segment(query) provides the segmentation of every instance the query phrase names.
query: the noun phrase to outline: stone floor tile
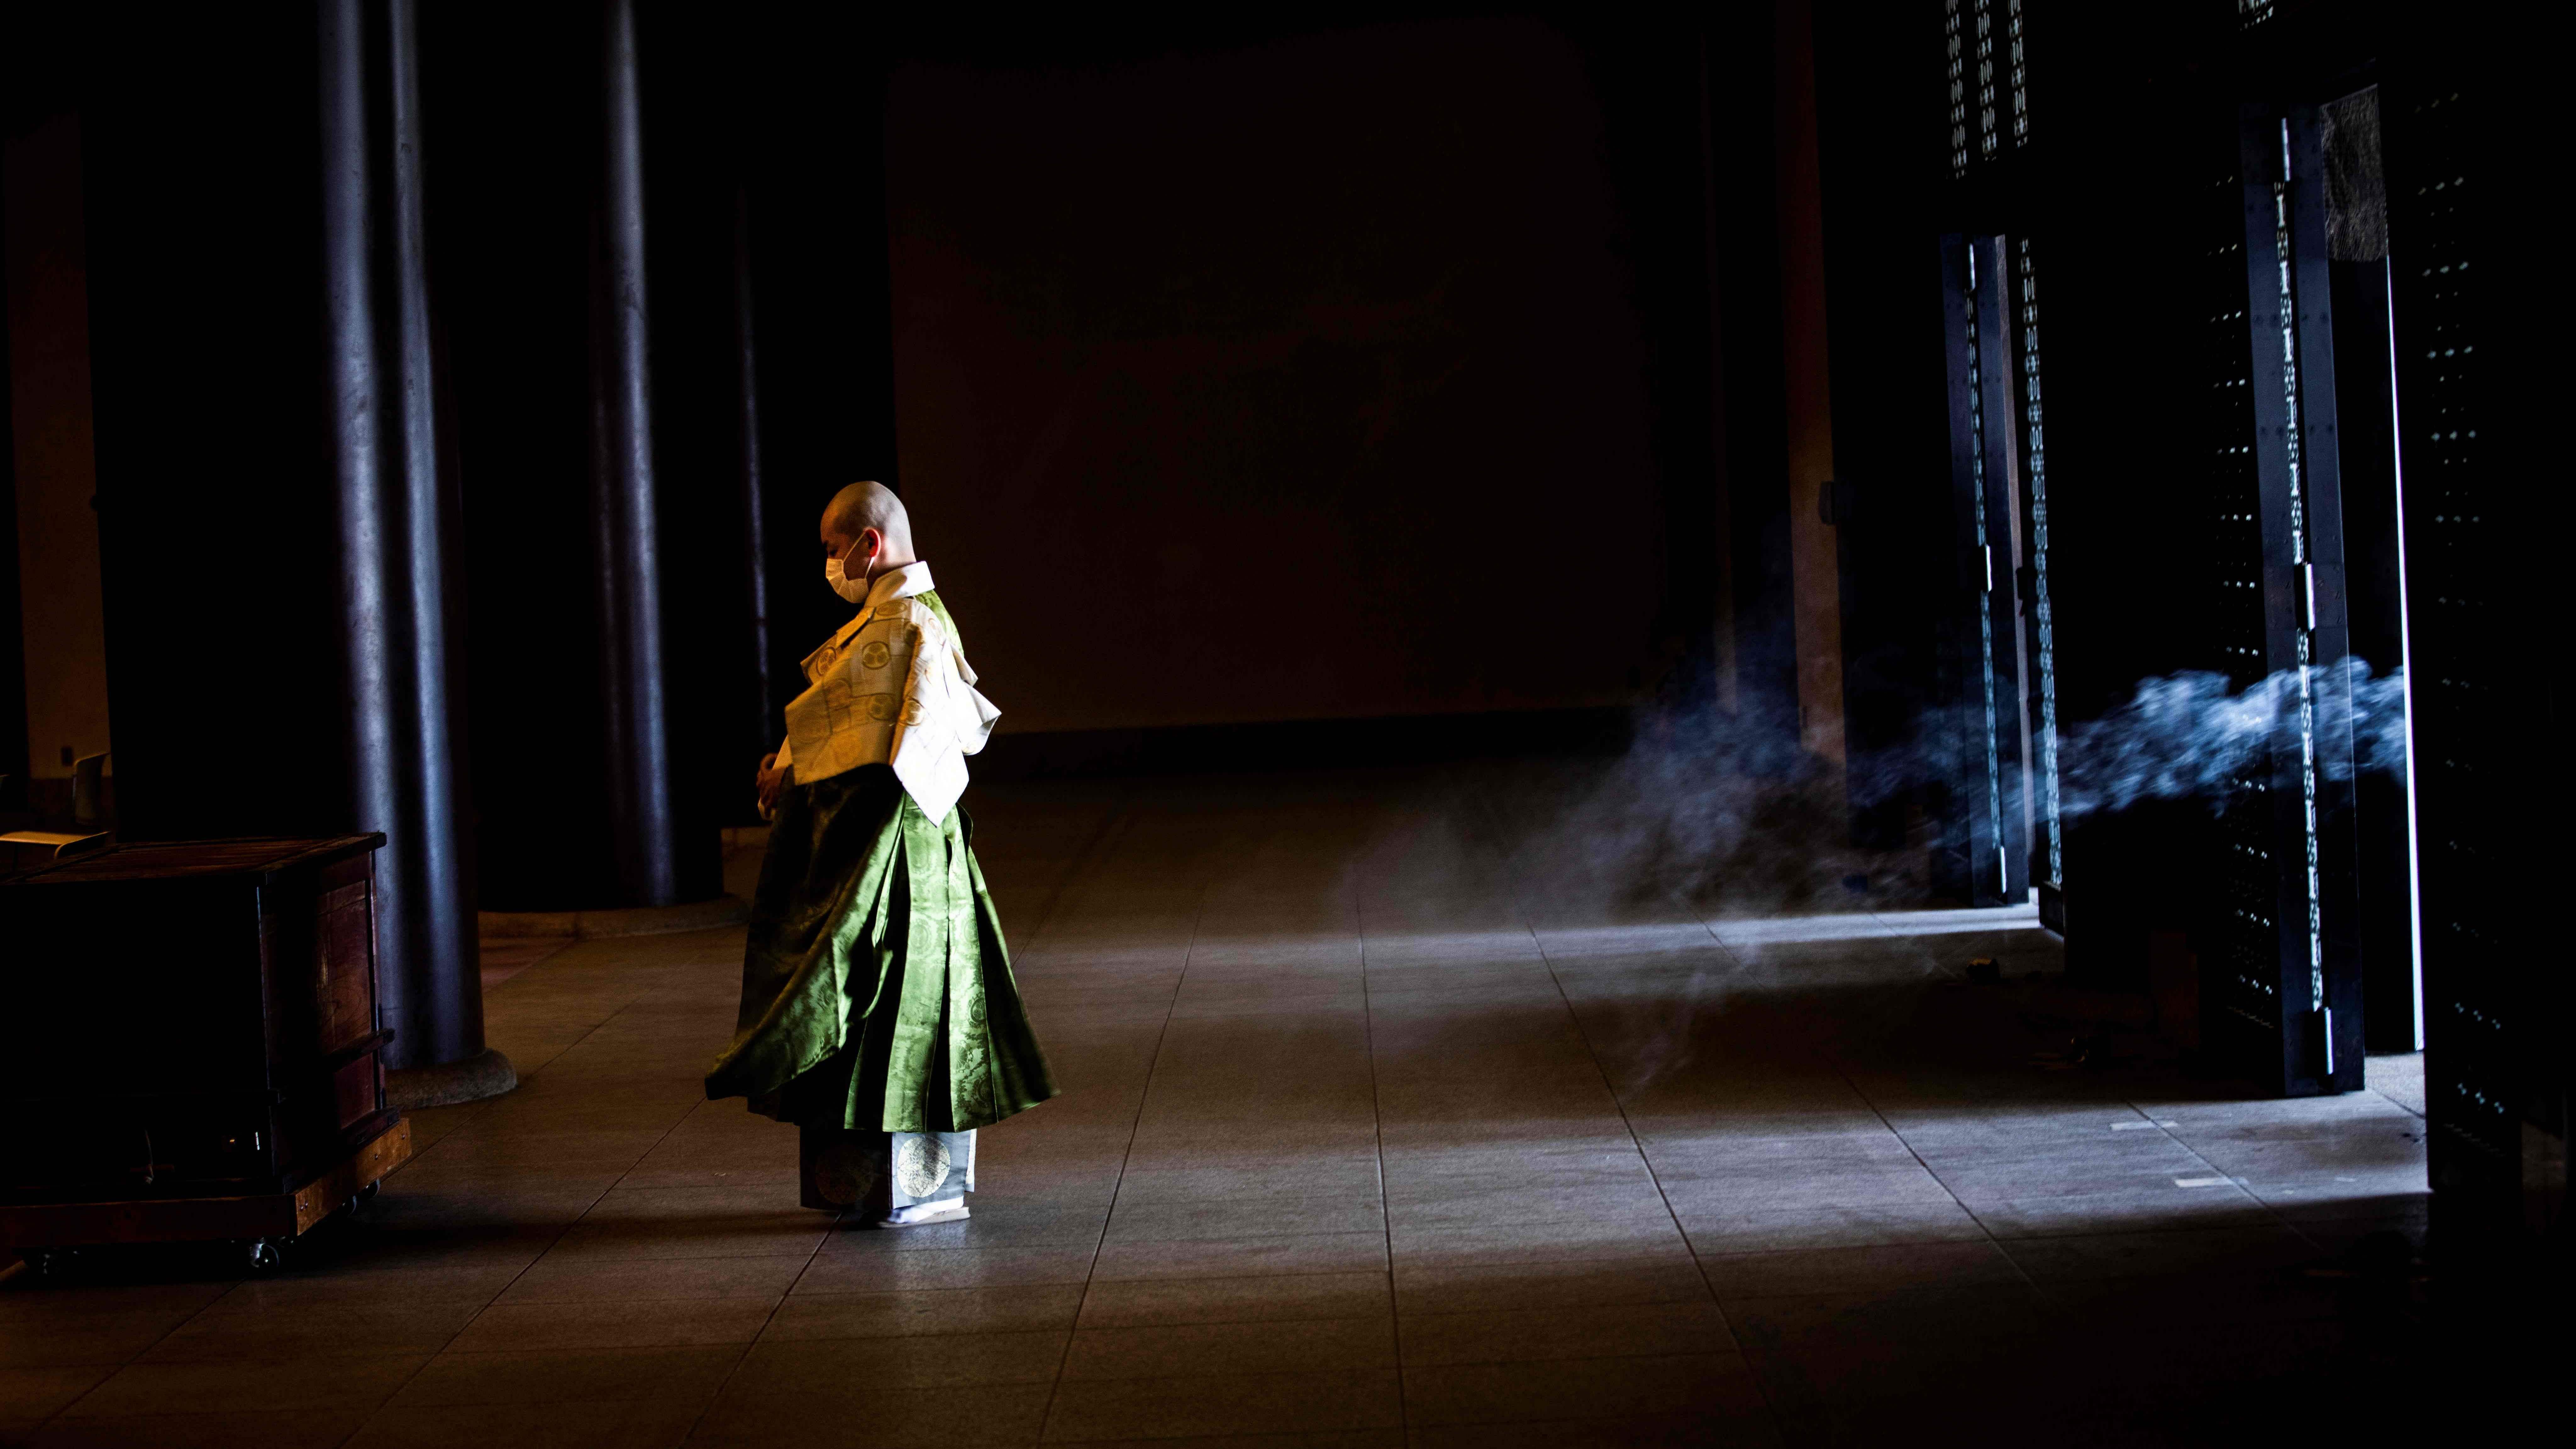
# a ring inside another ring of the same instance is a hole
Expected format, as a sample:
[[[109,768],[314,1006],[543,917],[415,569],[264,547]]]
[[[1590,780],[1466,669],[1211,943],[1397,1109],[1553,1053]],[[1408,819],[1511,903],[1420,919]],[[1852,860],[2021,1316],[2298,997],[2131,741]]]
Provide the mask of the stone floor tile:
[[[498,1292],[557,1243],[568,1223],[511,1222],[447,1227],[432,1223],[378,1230],[367,1224],[326,1225],[298,1245],[286,1272],[313,1281],[356,1283],[378,1277],[421,1285],[428,1296],[472,1296],[475,1291]]]
[[[1997,1239],[2024,1237],[2266,1225],[2280,1220],[2264,1203],[2230,1182],[2187,1179],[2200,1185],[2186,1187],[2176,1181],[2115,1193],[1973,1199],[1964,1204]]]
[[[2358,1199],[2303,1205],[2270,1204],[2277,1216],[2328,1253],[2344,1252],[2365,1236],[2394,1232],[2419,1250],[2425,1243],[2429,1224],[2429,1206],[2421,1194],[2406,1200]]]
[[[308,1310],[329,1307],[404,1307],[440,1302],[488,1303],[524,1271],[525,1263],[474,1264],[425,1269],[391,1266],[373,1270],[304,1272],[292,1266],[278,1277],[237,1282],[202,1311],[208,1315]]]
[[[1420,1426],[1542,1420],[1623,1419],[1681,1414],[1743,1415],[1761,1413],[1765,1407],[1760,1388],[1744,1358],[1732,1352],[1696,1354],[1407,1366],[1404,1385],[1406,1421]]]
[[[455,1449],[468,1444],[476,1449],[674,1449],[686,1440],[704,1407],[693,1399],[444,1405],[397,1403],[378,1413],[348,1443],[348,1449]]]
[[[969,1204],[977,1215],[997,1216],[996,1209],[1006,1204],[1024,1209],[1031,1214],[1084,1212],[1105,1216],[1118,1196],[1119,1174],[1115,1158],[1105,1163],[1087,1159],[1070,1167],[1058,1168],[1035,1162],[978,1161],[979,1191]]]
[[[1672,1223],[1671,1206],[1651,1180],[1622,1180],[1540,1188],[1527,1183],[1482,1178],[1443,1180],[1434,1187],[1390,1193],[1387,1212],[1396,1231],[1409,1234],[1486,1225],[1567,1221]]]
[[[1671,1215],[1657,1217],[1579,1218],[1409,1226],[1400,1219],[1390,1230],[1392,1256],[1397,1268],[1463,1267],[1486,1263],[1527,1263],[1598,1258],[1621,1259],[1685,1248],[1684,1240]]]
[[[943,1389],[952,1386],[1053,1382],[1063,1362],[1069,1333],[1054,1331],[937,1334],[857,1339],[765,1340],[753,1346],[726,1386],[728,1394],[802,1396],[879,1392],[892,1386]]]
[[[794,1201],[797,1193],[796,1163],[792,1152],[754,1164],[737,1161],[687,1164],[643,1162],[626,1172],[619,1181],[622,1186],[640,1189],[702,1188],[732,1188],[753,1189],[772,1195],[775,1200]]]
[[[724,1393],[700,1418],[687,1443],[693,1446],[792,1446],[796,1449],[916,1449],[925,1444],[1028,1444],[1037,1441],[1052,1391],[1050,1383],[979,1385],[973,1393],[939,1394],[906,1387],[824,1394]]]
[[[796,1281],[792,1296],[903,1291],[931,1289],[1014,1287],[1084,1282],[1095,1254],[1088,1247],[1038,1247],[1028,1248],[931,1249],[895,1252],[847,1252],[817,1256]]]
[[[1345,1273],[1214,1279],[1158,1279],[1092,1284],[1085,1295],[1078,1323],[1085,1329],[1159,1325],[1366,1317],[1393,1312],[1386,1273]]]
[[[1404,1405],[1397,1374],[1389,1370],[1066,1381],[1058,1386],[1043,1432],[1046,1442],[1077,1442],[1108,1439],[1319,1431],[1392,1427],[1404,1423]]]
[[[1881,1209],[1956,1202],[1957,1198],[1941,1179],[1919,1165],[1875,1167],[1828,1167],[1789,1171],[1750,1166],[1688,1170],[1660,1175],[1665,1194],[1677,1213],[1694,1214],[1712,1211],[1758,1212],[1792,1210],[1802,1207]]]
[[[384,1180],[381,1196],[362,1210],[359,1222],[390,1229],[417,1223],[566,1223],[574,1220],[627,1176],[622,1169],[590,1167],[556,1170],[541,1166],[504,1169],[483,1164],[421,1164],[416,1162]]]
[[[1128,1167],[1186,1167],[1201,1159],[1233,1161],[1237,1154],[1312,1154],[1336,1160],[1374,1157],[1379,1151],[1377,1108],[1373,1095],[1336,1090],[1330,1093],[1261,1095],[1219,1102],[1196,1093],[1165,1092],[1158,1081],[1156,1098],[1143,1118],[1121,1117],[1117,1121],[1119,1155]]]
[[[1339,1371],[1392,1368],[1398,1363],[1393,1320],[1381,1315],[1358,1319],[1195,1324],[1129,1328],[1086,1328],[1075,1334],[1062,1366],[1066,1380]]]
[[[191,1413],[105,1418],[58,1418],[39,1429],[30,1425],[22,1435],[13,1435],[6,1424],[0,1424],[0,1444],[37,1449],[329,1449],[347,1442],[368,1416],[365,1409],[331,1409],[226,1413]]]
[[[2214,1274],[2248,1278],[2265,1276],[2321,1256],[2313,1241],[2287,1225],[2259,1225],[2239,1228],[2193,1229],[2156,1232],[2014,1238],[2000,1241],[2000,1249],[2035,1282],[2044,1286],[2076,1280],[2148,1276],[2171,1277]]]
[[[1403,1315],[1508,1311],[1707,1300],[1710,1292],[1702,1273],[1686,1252],[1676,1251],[1631,1258],[1583,1259],[1445,1267],[1400,1267],[1393,1277],[1396,1304]]]
[[[496,1301],[502,1304],[578,1301],[613,1302],[683,1298],[742,1298],[775,1300],[786,1293],[810,1260],[804,1253],[750,1257],[642,1258],[576,1256],[559,1259],[550,1254],[525,1271]]]
[[[564,1099],[506,1097],[493,1103],[490,1110],[476,1120],[477,1134],[496,1134],[521,1131],[534,1133],[601,1132],[667,1133],[689,1117],[698,1104],[690,1101],[647,1096],[640,1099],[619,1093]]]
[[[165,1336],[139,1357],[143,1362],[162,1363],[293,1359],[319,1356],[435,1354],[450,1343],[482,1309],[473,1299],[410,1303],[380,1300],[357,1305],[322,1303],[291,1310],[200,1314]]]
[[[585,1349],[541,1349],[486,1352],[447,1352],[430,1361],[388,1404],[388,1412],[399,1413],[415,1406],[474,1404],[516,1404],[677,1399],[699,1402],[711,1399],[743,1357],[748,1346],[739,1342],[705,1345]]]
[[[780,1305],[759,1334],[763,1342],[967,1333],[1020,1332],[1072,1328],[1085,1291],[1079,1283],[1055,1285],[949,1289],[878,1293],[793,1295]]]
[[[1853,1352],[1882,1352],[1899,1358],[1936,1347],[1965,1343],[2007,1345],[2035,1340],[2048,1328],[2050,1308],[2041,1294],[2027,1283],[1992,1281],[1964,1287],[1830,1294],[1803,1294],[1777,1298],[1732,1300],[1724,1304],[1730,1326],[1743,1351],[1750,1355]]]
[[[195,1414],[274,1412],[280,1402],[303,1409],[370,1410],[392,1396],[429,1361],[425,1355],[313,1358],[253,1362],[135,1363],[119,1369],[63,1411],[67,1417],[106,1418],[180,1413]]]
[[[2227,1171],[2180,1147],[2171,1145],[2164,1152],[2132,1154],[2117,1162],[2075,1152],[2041,1161],[1963,1164],[1954,1160],[1933,1159],[1930,1167],[1945,1188],[1963,1202],[2166,1191],[2182,1180],[2228,1177]]]
[[[1780,1252],[1702,1256],[1701,1264],[1720,1302],[1799,1295],[1965,1287],[1988,1283],[2026,1283],[2022,1270],[1990,1240],[1903,1244]]]
[[[777,1306],[768,1298],[697,1298],[669,1300],[629,1300],[607,1310],[590,1300],[497,1305],[482,1309],[446,1347],[458,1353],[549,1350],[669,1347],[747,1342],[760,1334]]]
[[[1378,1232],[1138,1243],[1102,1247],[1090,1274],[1094,1283],[1144,1279],[1253,1277],[1275,1274],[1385,1272],[1388,1260],[1387,1236]]]
[[[1118,1184],[1117,1194],[1120,1202],[1156,1203],[1211,1199],[1240,1199],[1266,1196],[1375,1198],[1379,1189],[1379,1169],[1374,1153],[1327,1161],[1276,1160],[1268,1165],[1245,1168],[1197,1167],[1127,1172]]]
[[[579,1262],[730,1257],[807,1256],[820,1247],[833,1221],[821,1213],[799,1209],[797,1218],[749,1216],[741,1225],[699,1222],[575,1222],[548,1248],[543,1260],[557,1267]]]
[[[1089,1439],[1099,1449],[1407,1449],[1402,1428],[1320,1428],[1312,1434],[1183,1434],[1175,1439]]]
[[[1640,1417],[1577,1421],[1559,1420],[1424,1426],[1411,1432],[1408,1449],[1668,1449],[1767,1449],[1784,1443],[1774,1417],[1764,1410],[1716,1411],[1704,1409]]]
[[[0,1419],[40,1421],[66,1408],[118,1372],[115,1365],[61,1365],[40,1367],[16,1367],[0,1369]]]
[[[1401,1319],[1402,1361],[1409,1366],[1601,1357],[1606,1344],[1626,1354],[1659,1356],[1734,1352],[1736,1346],[1719,1305],[1704,1296],[1700,1299],[1446,1314],[1407,1314]]]
[[[1451,1194],[1517,1190],[1543,1202],[1561,1191],[1619,1188],[1642,1193],[1656,1190],[1656,1176],[1624,1131],[1608,1130],[1587,1139],[1565,1134],[1551,1137],[1492,1139],[1482,1134],[1463,1134],[1445,1128],[1421,1133],[1392,1132],[1384,1148],[1386,1188],[1390,1201],[1405,1201]]]
[[[2151,1334],[2192,1333],[2217,1325],[2294,1325],[2332,1323],[2360,1308],[2363,1285],[2344,1278],[2316,1277],[2287,1269],[2250,1273],[2222,1270],[2154,1275],[2058,1278],[2039,1284],[2040,1296],[2053,1321],[2072,1334],[2089,1335],[2106,1331]]]
[[[1130,1244],[1375,1232],[1383,1236],[1386,1211],[1374,1197],[1304,1199],[1195,1199],[1167,1202],[1121,1202],[1108,1221],[1104,1250]]]
[[[86,1365],[115,1366],[136,1357],[190,1320],[196,1308],[131,1310],[93,1313],[69,1312],[12,1319],[0,1315],[0,1370],[52,1368]]]
[[[1719,1147],[1736,1138],[1778,1146],[1765,1148],[1788,1157],[1835,1150],[1834,1139],[1856,1139],[1876,1145],[1903,1144],[1881,1116],[1859,1102],[1841,1075],[1812,1083],[1774,1078],[1707,1080],[1681,1076],[1667,1077],[1625,1098],[1627,1119],[1649,1156]],[[1789,1145],[1806,1138],[1807,1147]]]
[[[137,1320],[157,1314],[175,1322],[225,1296],[234,1285],[226,1281],[121,1282],[111,1280],[77,1279],[57,1285],[47,1283],[26,1272],[11,1274],[0,1264],[0,1329],[41,1323],[52,1324],[90,1316],[133,1315]]]
[[[554,1172],[584,1167],[623,1168],[637,1163],[667,1139],[663,1130],[510,1132],[478,1125],[450,1135],[419,1157],[424,1168],[471,1166],[502,1168],[523,1165],[541,1165]]]
[[[1981,1240],[1988,1234],[1975,1216],[1954,1200],[1929,1200],[1878,1207],[1824,1207],[1746,1212],[1711,1209],[1684,1210],[1680,1215],[1680,1223],[1694,1251],[1703,1256],[1714,1254],[1856,1247],[1909,1243]]]
[[[761,1187],[747,1186],[648,1189],[620,1184],[595,1200],[582,1215],[584,1225],[688,1223],[731,1229],[753,1230],[777,1223],[827,1223],[829,1215],[797,1206],[792,1195],[783,1201]]]
[[[1106,1207],[1053,1207],[1016,1200],[987,1202],[980,1193],[970,1204],[971,1216],[964,1221],[921,1225],[903,1229],[880,1229],[861,1220],[846,1219],[830,1226],[820,1239],[821,1250],[828,1254],[945,1249],[990,1249],[1027,1247],[1090,1248],[1099,1244],[1108,1214]],[[821,1224],[821,1214],[807,1213]]]
[[[1921,1155],[1895,1134],[1884,1130],[1775,1135],[1703,1129],[1690,1135],[1640,1136],[1641,1146],[1659,1178],[1684,1179],[1713,1171],[1721,1176],[1753,1169],[1796,1172],[1812,1169],[1846,1167],[1903,1169],[1920,1165]]]

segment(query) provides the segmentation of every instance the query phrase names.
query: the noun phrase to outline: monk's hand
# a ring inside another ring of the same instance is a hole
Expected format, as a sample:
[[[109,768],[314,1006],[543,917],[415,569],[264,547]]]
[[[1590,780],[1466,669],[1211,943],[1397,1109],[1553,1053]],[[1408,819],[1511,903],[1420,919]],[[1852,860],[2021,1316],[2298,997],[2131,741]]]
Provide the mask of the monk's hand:
[[[779,795],[792,780],[792,767],[777,766],[777,756],[774,752],[763,757],[757,775],[758,805],[764,813],[774,812]]]

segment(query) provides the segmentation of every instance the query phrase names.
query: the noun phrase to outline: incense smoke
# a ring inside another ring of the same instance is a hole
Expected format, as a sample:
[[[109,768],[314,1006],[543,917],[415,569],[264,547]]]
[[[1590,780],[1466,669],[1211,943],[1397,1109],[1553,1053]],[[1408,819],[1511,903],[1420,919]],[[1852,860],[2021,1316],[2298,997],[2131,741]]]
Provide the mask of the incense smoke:
[[[1632,990],[1587,997],[1591,1029],[1619,1060],[1623,1090],[1640,1090],[1680,1073],[1766,1053],[1830,1055],[1861,1039],[1910,1031],[1913,996],[1857,988],[1946,975],[1968,943],[1990,955],[2015,949],[1991,920],[1897,932],[1893,916],[1952,904],[1934,869],[1944,812],[1967,808],[1939,772],[1980,743],[1964,710],[1927,713],[1903,747],[1869,752],[1839,772],[1808,756],[1783,767],[1756,732],[1696,699],[1638,712],[1635,735],[1614,758],[1499,761],[1479,768],[1450,822],[1475,822],[1438,846],[1457,851],[1463,880],[1480,842],[1498,846],[1522,907],[1545,932],[1552,967],[1579,981],[1602,959],[1670,961]],[[2248,782],[2301,759],[2303,718],[2324,779],[2404,769],[2407,751],[2405,678],[2353,660],[2307,672],[2285,671],[2238,691],[2219,673],[2187,672],[2141,681],[2126,701],[2097,718],[2061,727],[2058,754],[2059,813],[2066,819],[2158,801],[2199,800],[2214,811],[2243,796]],[[1763,1006],[1766,994],[1844,990],[1833,1011],[1800,1013]],[[1724,954],[1677,944],[1696,939],[1670,925],[1696,921],[1727,942]],[[1865,966],[1807,944],[1870,939]],[[1855,816],[1875,809],[1879,833],[1864,837]],[[1428,853],[1434,841],[1418,837],[1407,848]]]
[[[1848,908],[1858,879],[1881,906],[1932,905],[1917,819],[1913,844],[1856,845],[1852,811],[1929,797],[1934,762],[1975,742],[1951,739],[1961,723],[1958,711],[1942,711],[1921,722],[1909,747],[1855,758],[1848,770],[1751,771],[1741,729],[1702,707],[1641,713],[1639,736],[1621,758],[1589,770],[1532,769],[1494,802],[1513,854],[1546,896],[1565,901],[1689,899],[1733,914],[1797,913]],[[2061,727],[2057,756],[2057,813],[2067,820],[2155,801],[2200,800],[2214,811],[2241,797],[2249,783],[2301,758],[2303,710],[2300,672],[2289,669],[2238,690],[2215,672],[2184,672],[2140,681],[2130,699],[2098,718]],[[2305,714],[2322,780],[2344,780],[2366,771],[2402,772],[2408,754],[2404,671],[2377,675],[2364,660],[2350,659],[2307,671]]]
[[[2299,670],[2284,670],[2233,694],[2224,675],[2192,671],[2140,682],[2132,699],[2102,717],[2063,729],[2059,746],[2059,810],[2065,817],[2121,809],[2146,800],[2200,798],[2216,806],[2242,791],[2244,780],[2267,772],[2274,758],[2300,756],[2303,682]],[[2321,777],[2340,780],[2366,770],[2402,771],[2406,756],[2406,691],[2402,668],[2376,678],[2368,664],[2356,658],[2306,671],[2307,698]],[[2348,734],[2349,755],[2339,744]]]

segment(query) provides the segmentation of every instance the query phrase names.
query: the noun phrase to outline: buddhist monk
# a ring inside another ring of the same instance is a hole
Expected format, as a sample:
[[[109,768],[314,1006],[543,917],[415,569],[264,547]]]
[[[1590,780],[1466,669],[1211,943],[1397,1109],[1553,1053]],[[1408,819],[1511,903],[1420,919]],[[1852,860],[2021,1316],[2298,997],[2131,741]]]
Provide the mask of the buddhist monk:
[[[801,1129],[802,1202],[888,1228],[964,1218],[975,1181],[975,1132],[1049,1098],[1057,1091],[1022,1007],[994,906],[971,847],[972,822],[958,801],[968,779],[965,757],[981,750],[999,713],[978,691],[956,625],[915,548],[902,500],[875,482],[858,482],[836,493],[820,519],[826,584],[858,612],[802,664],[809,687],[786,707],[787,739],[760,765],[756,788],[773,827],[751,913],[736,1037],[706,1077],[709,1098],[748,1097],[753,1110]]]

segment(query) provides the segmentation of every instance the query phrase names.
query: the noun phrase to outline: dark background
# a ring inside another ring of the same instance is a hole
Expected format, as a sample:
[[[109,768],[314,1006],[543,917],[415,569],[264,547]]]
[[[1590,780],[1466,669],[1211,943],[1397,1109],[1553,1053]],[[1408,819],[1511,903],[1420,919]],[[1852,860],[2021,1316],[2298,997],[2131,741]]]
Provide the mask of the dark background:
[[[1642,696],[1678,652],[1676,593],[1705,595],[1703,580],[1674,578],[1632,231],[1609,166],[1598,82],[1575,43],[1536,21],[1476,21],[1375,28],[1082,71],[974,70],[910,63],[894,74],[887,116],[899,473],[920,537],[1011,732],[1623,704]]]
[[[1528,715],[1539,740],[1598,727],[1541,717],[1711,688],[1721,591],[1734,579],[1741,705],[1792,739],[1780,508],[1769,6],[1698,21],[1233,15],[1180,29],[1039,19],[1010,29],[652,3],[642,7],[654,428],[684,896],[716,893],[716,826],[749,819],[748,765],[775,741],[798,659],[847,614],[816,580],[812,519],[835,488],[864,476],[901,488],[1006,722],[989,769],[1045,753],[1029,736],[1173,726]],[[320,313],[311,16],[171,13],[141,30],[57,17],[32,38],[70,62],[14,91],[13,127],[68,109],[81,116],[116,773],[129,835],[323,832],[346,816]],[[466,2],[421,11],[429,256],[441,370],[441,443],[456,502],[447,592],[482,905],[556,909],[612,899],[591,473],[599,103],[596,14]],[[759,527],[746,496],[746,441],[759,455]],[[1711,280],[1744,274],[1732,311],[1712,305]],[[1719,372],[1745,395],[1722,417]]]

